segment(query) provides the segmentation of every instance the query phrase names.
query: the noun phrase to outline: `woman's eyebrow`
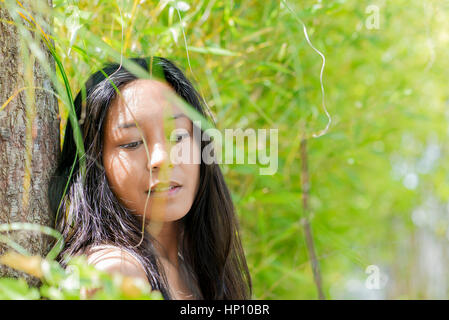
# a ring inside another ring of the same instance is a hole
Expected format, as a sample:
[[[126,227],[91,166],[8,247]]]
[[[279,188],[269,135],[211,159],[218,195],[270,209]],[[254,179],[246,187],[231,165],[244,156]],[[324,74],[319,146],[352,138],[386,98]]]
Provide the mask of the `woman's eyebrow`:
[[[182,117],[186,117],[184,118],[190,119],[183,113],[177,113],[179,114],[175,114],[172,118],[172,119],[176,119]]]

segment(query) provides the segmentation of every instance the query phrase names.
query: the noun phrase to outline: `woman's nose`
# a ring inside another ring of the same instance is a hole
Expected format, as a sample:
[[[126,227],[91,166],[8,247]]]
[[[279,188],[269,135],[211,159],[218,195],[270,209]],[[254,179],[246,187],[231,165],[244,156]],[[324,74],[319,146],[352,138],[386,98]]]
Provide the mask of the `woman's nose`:
[[[150,151],[150,158],[147,162],[147,169],[151,171],[159,170],[162,166],[167,165],[170,167],[172,167],[171,163],[170,163],[168,154],[163,144],[159,143],[155,143],[157,144],[154,144]]]

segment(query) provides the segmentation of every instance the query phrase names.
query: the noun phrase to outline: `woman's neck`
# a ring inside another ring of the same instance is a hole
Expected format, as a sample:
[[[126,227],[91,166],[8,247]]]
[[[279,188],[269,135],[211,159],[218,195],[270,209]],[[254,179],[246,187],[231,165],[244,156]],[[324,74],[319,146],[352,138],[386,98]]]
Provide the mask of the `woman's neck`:
[[[172,222],[157,222],[151,221],[147,226],[150,233],[156,240],[155,246],[158,253],[160,257],[166,260],[178,269],[178,243],[180,230],[179,225],[176,221]]]
[[[155,247],[158,252],[165,274],[166,274],[171,294],[174,299],[194,299],[194,295],[190,290],[182,276],[178,259],[178,242],[180,235],[180,225],[176,222],[167,222],[163,223],[151,222],[147,226],[150,233],[156,240]]]

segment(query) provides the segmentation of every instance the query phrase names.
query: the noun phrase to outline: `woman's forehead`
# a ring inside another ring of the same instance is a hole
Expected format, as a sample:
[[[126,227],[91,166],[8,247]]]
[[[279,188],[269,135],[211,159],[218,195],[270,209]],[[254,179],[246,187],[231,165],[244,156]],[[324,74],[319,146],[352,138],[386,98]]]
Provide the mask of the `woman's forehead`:
[[[138,79],[128,83],[122,87],[121,91],[132,92],[137,92],[145,94],[153,93],[151,94],[159,95],[163,92],[170,91],[174,91],[168,83],[159,80],[149,79]]]
[[[167,84],[156,80],[140,79],[132,82],[126,85],[120,90],[120,95],[112,102],[108,111],[107,122],[120,123],[132,120],[135,117],[137,121],[144,120],[141,118],[153,118],[155,117],[166,118],[171,116],[175,113],[181,113],[180,108],[175,105],[175,99],[170,99],[170,95],[176,95],[175,91]]]

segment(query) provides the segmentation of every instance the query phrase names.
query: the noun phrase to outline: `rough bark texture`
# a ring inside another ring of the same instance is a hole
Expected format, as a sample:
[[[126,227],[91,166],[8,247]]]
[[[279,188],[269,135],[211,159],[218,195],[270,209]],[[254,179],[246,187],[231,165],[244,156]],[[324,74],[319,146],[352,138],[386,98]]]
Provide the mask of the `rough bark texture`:
[[[58,108],[57,101],[54,95],[41,89],[35,89],[34,94],[34,107],[27,103],[27,94],[26,90],[20,92],[0,113],[0,224],[15,222],[26,222],[49,226],[53,225],[47,198],[47,188],[50,175],[54,172],[59,144],[59,135]],[[12,20],[4,6],[0,4],[0,106],[19,89],[27,86],[30,82],[24,80],[25,62],[21,55],[20,44],[20,37],[17,29],[14,25],[4,22]],[[9,236],[33,254],[45,255],[49,251],[50,238],[36,232],[20,231],[10,231]],[[54,91],[50,80],[36,59],[32,71],[35,87]],[[23,276],[23,274],[6,267],[0,265],[0,276]],[[46,53],[46,57],[54,71],[54,61],[42,42],[40,41],[42,50]],[[0,243],[0,255],[10,248]],[[30,278],[26,277],[29,282],[37,282]],[[41,3],[51,5],[51,1]],[[27,156],[27,144],[29,151]]]

